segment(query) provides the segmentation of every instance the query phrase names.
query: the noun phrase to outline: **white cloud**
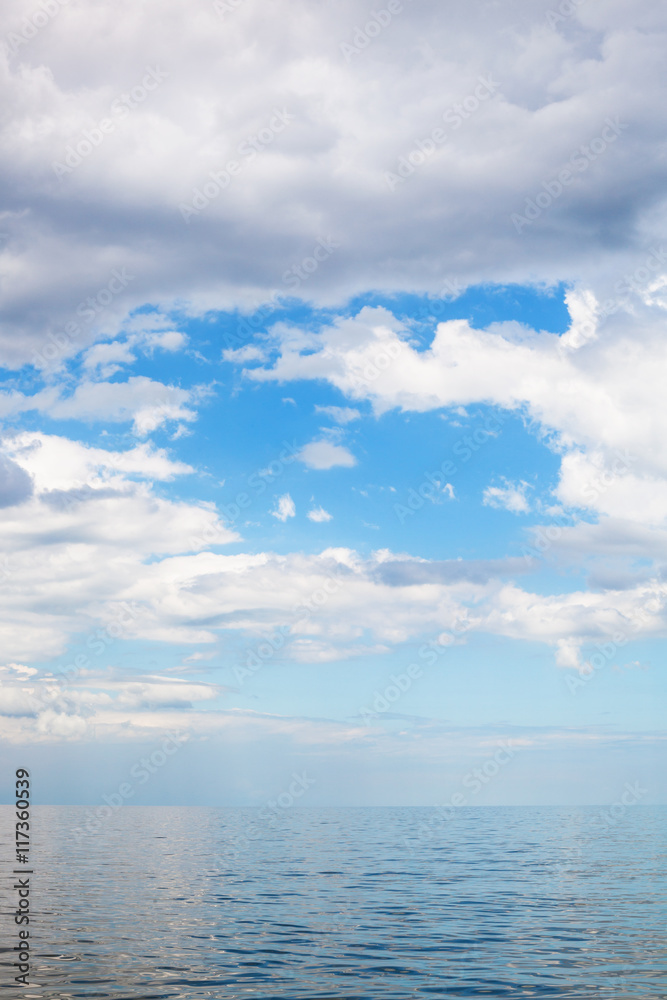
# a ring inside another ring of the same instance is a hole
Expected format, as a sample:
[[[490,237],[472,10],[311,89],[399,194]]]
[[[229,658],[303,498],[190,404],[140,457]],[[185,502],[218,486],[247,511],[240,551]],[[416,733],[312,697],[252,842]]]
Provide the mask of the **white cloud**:
[[[124,382],[116,382],[84,380],[77,385],[73,393],[65,395],[62,387],[51,386],[30,396],[16,391],[0,392],[0,416],[9,416],[35,411],[57,420],[84,420],[116,422],[132,422],[136,433],[144,436],[169,421],[193,422],[197,415],[191,404],[201,399],[208,391],[202,387],[188,390],[158,382],[144,376],[131,376]],[[99,363],[109,371],[115,366],[106,363],[109,358],[121,358],[121,352],[113,345],[97,345],[93,348],[92,363]],[[114,348],[105,352],[106,347]]]
[[[354,408],[333,406],[325,406],[315,405],[315,412],[324,414],[328,416],[338,424],[345,425],[360,418],[361,414],[359,410]]]
[[[343,446],[334,444],[325,440],[320,440],[309,443],[303,448],[296,457],[311,469],[326,470],[336,466],[349,467],[356,465],[356,460],[349,450]]]
[[[332,521],[332,515],[320,506],[319,508],[315,508],[307,513],[307,517],[312,521],[318,523]]]
[[[95,371],[100,378],[109,378],[124,366],[130,364],[136,360],[136,355],[132,352],[130,342],[115,341],[108,343],[101,343],[94,346],[85,353],[84,360],[84,368]]]
[[[368,400],[377,415],[396,407],[407,412],[489,403],[532,419],[561,457],[557,503],[600,520],[556,529],[555,550],[667,554],[667,415],[663,404],[667,357],[665,341],[665,182],[655,168],[655,136],[665,129],[664,9],[654,2],[581,4],[563,31],[549,30],[543,17],[551,2],[490,4],[475,0],[443,13],[435,0],[406,5],[395,23],[348,61],[341,51],[360,19],[357,2],[243,4],[222,24],[209,0],[196,0],[190,15],[174,0],[99,2],[94,6],[70,4],[14,54],[5,46],[0,61],[8,107],[1,164],[7,196],[0,253],[0,358],[9,368],[82,352],[86,378],[71,390],[51,384],[31,398],[13,388],[0,394],[2,417],[36,411],[57,419],[128,423],[143,437],[169,421],[193,423],[201,393],[139,377],[107,382],[142,351],[185,349],[187,342],[168,315],[170,309],[209,317],[219,308],[248,310],[274,295],[319,238],[341,243],[298,291],[319,305],[338,306],[358,291],[428,291],[444,298],[470,282],[577,282],[567,296],[573,324],[563,339],[506,322],[478,331],[462,320],[439,324],[430,346],[416,348],[406,324],[386,310],[368,309],[314,333],[278,325],[228,358],[249,365],[252,380],[325,379],[352,402]],[[143,613],[127,627],[141,639],[213,644],[220,631],[234,626],[254,634],[280,625],[321,591],[326,605],[294,626],[295,655],[325,661],[443,630],[462,614],[492,634],[548,642],[563,666],[576,666],[582,643],[633,626],[647,600],[663,600],[659,581],[549,598],[484,578],[428,579],[389,585],[373,561],[339,550],[312,556],[260,554],[224,557],[205,548],[238,537],[220,524],[213,505],[167,501],[153,485],[193,471],[147,445],[113,453],[44,435],[19,435],[8,443],[0,547],[9,560],[1,575],[0,638],[8,656],[30,662],[61,654],[69,638],[112,620],[121,602],[136,601]],[[167,77],[67,176],[57,179],[51,165],[143,77],[148,64],[164,69]],[[607,118],[618,119],[619,137],[534,221],[518,233],[510,218],[549,183],[577,148],[599,134]],[[494,95],[449,132],[446,143],[391,192],[384,175],[478,86],[480,74],[498,82]],[[40,733],[75,738],[88,727],[86,711],[103,712],[90,691],[70,712],[40,712]],[[178,208],[233,157],[244,167],[187,227]],[[299,457],[311,470],[353,466],[356,458],[338,440],[321,439],[306,445]],[[277,107],[294,118],[252,162],[238,145],[265,127]],[[488,499],[519,512],[528,501],[521,485],[487,490]],[[9,0],[4,38],[34,10],[29,0]],[[638,635],[664,635],[664,615],[656,611],[638,626]],[[342,426],[359,416],[353,405],[318,409]],[[296,514],[288,493],[272,513],[283,521]],[[163,311],[153,314],[127,315],[149,301]],[[643,268],[639,291],[625,280]],[[109,710],[108,727],[122,729],[122,721]],[[345,581],[329,594],[332,573]]]
[[[571,669],[579,669],[582,664],[580,646],[575,640],[569,639],[559,639],[557,642],[556,655],[556,662],[558,666]]]
[[[490,486],[484,490],[483,499],[484,505],[505,509],[515,514],[526,513],[530,512],[530,506],[525,493],[530,487],[525,481],[515,484],[505,481],[505,486],[501,487]]]
[[[131,364],[136,361],[138,351],[151,354],[156,348],[171,352],[183,349],[189,343],[186,334],[171,330],[166,331],[129,333],[125,339],[96,344],[84,353],[84,368],[90,371],[99,379],[108,379],[123,367]]]
[[[271,515],[284,522],[289,518],[295,517],[296,511],[294,502],[289,493],[287,493],[277,498],[275,509],[271,513]]]
[[[188,337],[181,332],[171,330],[146,334],[144,340],[146,347],[152,349],[156,347],[169,352],[173,352],[184,349],[188,342]]]
[[[120,602],[126,601],[128,589],[155,571],[149,561],[173,554],[199,551],[210,545],[233,541],[239,537],[220,522],[212,505],[165,500],[153,491],[152,480],[168,481],[193,470],[186,464],[171,460],[165,452],[143,444],[122,453],[89,447],[57,436],[26,432],[5,441],[5,448],[16,464],[31,476],[35,491],[19,505],[6,508],[0,524],[0,550],[4,553],[0,583],[3,610],[0,616],[0,638],[7,657],[24,661],[51,658],[62,653],[71,634],[88,634],[93,626],[120,614]],[[131,635],[137,623],[133,618],[126,629]],[[162,629],[167,632],[168,614]]]
[[[31,743],[47,740],[67,741],[96,738],[100,727],[126,739],[139,739],[152,729],[158,730],[166,711],[187,716],[196,703],[215,701],[224,690],[214,685],[200,684],[173,677],[154,676],[123,679],[114,676],[112,671],[82,671],[66,678],[57,672],[38,675],[36,670],[12,672],[12,664],[9,669],[0,667],[0,715],[6,735],[12,743],[28,739]]]
[[[141,5],[101,0],[94,7],[67,5],[15,53],[6,45],[1,62],[9,116],[3,130],[3,169],[8,208],[3,218],[3,266],[9,278],[2,290],[0,349],[8,365],[18,365],[49,343],[46,333],[76,321],[80,329],[66,350],[81,350],[97,336],[114,336],[122,317],[147,302],[199,311],[256,304],[292,287],[279,281],[321,237],[341,243],[298,290],[325,305],[373,289],[439,292],[460,282],[588,279],[599,292],[630,269],[636,247],[663,233],[664,180],[653,168],[655,136],[664,130],[663,11],[653,0],[636,0],[631,19],[622,3],[582,4],[561,29],[551,30],[544,19],[552,0],[512,0],[499,6],[472,0],[442,19],[438,0],[405,5],[386,30],[348,60],[340,46],[351,43],[361,15],[356,0],[314,7],[305,0],[278,0],[267,8],[247,2],[222,21],[210,0],[198,0],[191,18],[175,0],[151,0]],[[611,117],[621,132],[533,222],[518,233],[511,219],[552,182],[578,148],[599,137]],[[234,158],[242,167],[187,227],[178,209]],[[52,165],[105,117],[115,129],[65,176],[57,178]],[[392,192],[385,177],[438,127],[448,138]],[[132,276],[125,289],[83,323],[76,311],[107,287],[113,269],[125,267]],[[149,66],[167,76],[123,118],[110,110],[120,95],[140,86]],[[252,160],[241,144],[267,127],[277,111],[294,117]],[[5,39],[33,10],[30,0],[11,0],[3,10]],[[479,89],[481,76],[495,93],[464,119],[453,110]]]
[[[245,372],[253,381],[326,380],[352,399],[368,399],[378,415],[392,408],[418,412],[486,403],[508,412],[525,414],[546,444],[561,456],[560,478],[550,510],[560,506],[580,513],[586,509],[603,519],[612,518],[667,531],[667,412],[663,404],[667,365],[663,310],[644,308],[638,314],[621,308],[591,337],[585,319],[598,310],[590,296],[568,296],[575,315],[570,332],[589,338],[575,349],[555,335],[527,329],[515,323],[496,323],[486,330],[473,329],[464,319],[439,323],[429,348],[417,350],[403,324],[386,310],[365,308],[354,318],[340,318],[317,334],[283,327],[273,330],[279,352],[272,364]],[[486,503],[501,504],[518,514],[527,512],[529,504],[525,483],[490,486],[485,495]],[[653,558],[650,545],[643,555]],[[570,529],[563,529],[561,546]]]
[[[251,344],[235,349],[227,349],[222,352],[223,360],[236,363],[245,363],[251,361],[260,361],[265,359],[265,353],[260,347]],[[285,401],[294,403],[294,400],[282,400]]]
[[[174,477],[194,472],[193,468],[185,463],[172,460],[164,449],[157,449],[145,442],[125,451],[111,451],[83,444],[63,437],[25,430],[4,441],[4,449],[32,478],[38,491],[60,490],[64,491],[88,487],[94,489],[107,485],[122,486],[127,483],[126,476],[131,475],[150,480],[171,481]]]
[[[317,662],[349,657],[355,649],[366,652],[441,633],[459,621],[468,621],[471,628],[510,638],[538,640],[558,650],[559,662],[576,662],[576,648],[619,631],[655,637],[665,633],[665,585],[646,579],[620,590],[545,596],[500,583],[508,567],[468,572],[464,563],[457,572],[423,561],[420,572],[389,573],[392,562],[406,563],[385,550],[366,560],[350,549],[333,548],[316,555],[259,553],[225,556],[205,549],[239,538],[221,524],[212,505],[169,501],[153,492],[152,481],[187,474],[191,468],[144,444],[124,452],[110,452],[54,436],[25,432],[6,442],[8,454],[32,479],[35,491],[20,504],[7,508],[0,524],[0,550],[7,554],[0,578],[0,641],[9,661],[27,664],[61,655],[72,635],[94,636],[96,628],[124,619],[122,634],[148,641],[213,644],[220,633],[234,628],[261,637],[290,622],[290,638],[283,655],[290,656],[290,643],[301,660],[311,651]],[[295,505],[288,492],[278,498],[273,515],[283,521],[295,515]],[[652,602],[658,603],[648,616],[643,611]]]
[[[576,649],[586,642],[609,640],[616,634],[623,636],[625,641],[635,635],[654,636],[662,635],[665,628],[664,606],[667,595],[667,585],[655,580],[622,591],[584,592],[547,596],[529,593],[513,585],[506,585],[498,593],[483,620],[482,630],[509,637],[541,641],[557,647],[558,663],[562,666],[577,666]]]

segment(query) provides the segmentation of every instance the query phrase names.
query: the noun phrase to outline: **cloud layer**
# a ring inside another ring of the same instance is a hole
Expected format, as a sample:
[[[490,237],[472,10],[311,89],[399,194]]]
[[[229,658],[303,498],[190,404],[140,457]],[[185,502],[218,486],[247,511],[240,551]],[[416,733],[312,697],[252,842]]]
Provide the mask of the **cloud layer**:
[[[44,27],[26,27],[35,11],[28,0],[4,4],[0,71],[11,116],[4,117],[0,173],[7,196],[2,221],[2,347],[5,363],[16,367],[64,336],[66,351],[82,348],[102,332],[113,334],[122,315],[147,301],[197,310],[254,304],[281,293],[333,303],[370,288],[440,291],[473,281],[583,280],[603,296],[618,278],[636,269],[663,229],[665,180],[651,149],[664,128],[664,6],[656,0],[579,5],[574,14],[553,24],[550,0],[497,4],[476,0],[464,6],[405,2],[381,31],[365,32],[369,9],[356,0],[321,3],[246,0],[222,15],[209,0],[196,0],[187,13],[173,0],[61,6]],[[198,206],[184,222],[182,206]]]

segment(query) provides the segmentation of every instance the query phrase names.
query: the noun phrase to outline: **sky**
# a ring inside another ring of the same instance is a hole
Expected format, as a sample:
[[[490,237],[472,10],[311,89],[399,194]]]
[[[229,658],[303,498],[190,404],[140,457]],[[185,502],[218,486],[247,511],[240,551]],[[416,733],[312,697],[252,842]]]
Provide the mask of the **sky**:
[[[225,0],[101,2],[6,0],[0,33],[3,88],[0,235],[0,796],[10,802],[15,767],[29,766],[39,802],[233,806],[292,800],[295,805],[442,805],[458,794],[470,805],[614,803],[630,782],[645,802],[664,803],[664,641],[667,630],[667,413],[665,409],[667,277],[664,62],[667,9],[656,0],[590,2],[393,0],[379,7],[352,0]]]

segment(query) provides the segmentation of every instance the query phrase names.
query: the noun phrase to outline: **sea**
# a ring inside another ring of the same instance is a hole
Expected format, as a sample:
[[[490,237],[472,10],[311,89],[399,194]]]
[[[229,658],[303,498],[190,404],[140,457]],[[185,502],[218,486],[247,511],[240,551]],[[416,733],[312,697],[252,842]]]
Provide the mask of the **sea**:
[[[599,807],[478,807],[444,811],[433,808],[293,808],[276,815],[249,808],[126,807],[96,816],[94,807],[39,806],[33,810],[30,867],[30,985],[14,983],[17,936],[12,807],[0,807],[3,929],[0,995],[27,998],[113,998],[119,1000],[178,1000],[184,998],[315,1000],[393,1000],[422,997],[667,999],[665,856],[667,808],[638,805],[616,816]]]

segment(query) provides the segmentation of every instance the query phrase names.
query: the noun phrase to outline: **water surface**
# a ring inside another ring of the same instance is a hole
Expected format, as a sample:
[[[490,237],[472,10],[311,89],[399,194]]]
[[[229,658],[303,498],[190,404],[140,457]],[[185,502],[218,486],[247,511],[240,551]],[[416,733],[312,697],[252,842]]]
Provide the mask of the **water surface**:
[[[600,822],[600,809],[518,808],[462,808],[446,819],[433,809],[290,809],[271,824],[255,810],[124,806],[84,838],[72,831],[84,828],[91,811],[78,807],[35,807],[32,893],[33,988],[20,990],[21,997],[66,998],[282,998],[286,1000],[431,997],[667,999],[664,887],[666,808],[637,806],[610,827]],[[8,915],[9,873],[3,879],[4,936],[2,987],[15,990],[8,956],[16,931]],[[12,808],[0,807],[3,859],[10,858]]]

